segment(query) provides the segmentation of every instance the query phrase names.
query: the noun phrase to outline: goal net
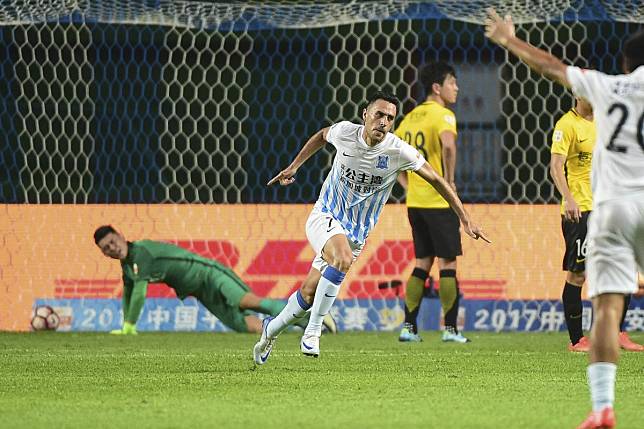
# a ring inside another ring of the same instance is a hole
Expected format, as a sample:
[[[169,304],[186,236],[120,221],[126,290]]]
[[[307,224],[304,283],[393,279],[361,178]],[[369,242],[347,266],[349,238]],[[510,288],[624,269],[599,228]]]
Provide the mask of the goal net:
[[[170,241],[231,266],[259,295],[284,299],[302,283],[313,256],[304,236],[304,223],[335,153],[325,148],[307,162],[289,188],[267,187],[266,182],[289,163],[310,134],[341,119],[359,122],[365,96],[376,88],[393,92],[403,100],[402,113],[408,113],[425,95],[416,80],[420,66],[435,59],[455,64],[460,90],[455,110],[459,130],[456,180],[460,195],[495,243],[489,247],[463,237],[464,256],[459,259],[458,276],[463,297],[460,320],[468,330],[560,330],[565,326],[559,298],[564,278],[560,265],[563,251],[556,191],[548,176],[550,134],[556,120],[572,106],[572,94],[539,76],[485,40],[481,23],[487,6],[513,15],[519,36],[573,64],[617,74],[621,42],[644,22],[644,6],[638,1],[455,1],[247,2],[84,0],[12,0],[0,6],[0,200],[4,214],[0,218],[0,291],[0,329],[26,330],[34,306],[49,303],[61,314],[61,329],[108,330],[120,326],[120,267],[102,256],[91,239],[95,227],[110,223],[131,240],[150,239]],[[344,284],[334,311],[342,330],[393,330],[401,326],[404,285],[413,267],[414,256],[402,189],[396,187],[378,226]],[[224,326],[191,298],[181,303],[165,285],[151,285],[139,328],[143,330],[223,330]],[[421,327],[435,329],[440,326],[440,306],[429,285],[421,311]],[[628,318],[630,328],[642,327],[643,312],[638,306]]]

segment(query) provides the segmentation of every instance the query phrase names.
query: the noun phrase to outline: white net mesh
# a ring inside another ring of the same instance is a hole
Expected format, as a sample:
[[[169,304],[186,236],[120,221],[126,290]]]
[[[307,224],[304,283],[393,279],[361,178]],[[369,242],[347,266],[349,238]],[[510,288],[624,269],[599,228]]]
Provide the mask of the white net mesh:
[[[342,119],[360,121],[360,105],[372,89],[390,90],[403,99],[403,114],[424,97],[416,80],[420,65],[439,58],[455,64],[462,93],[455,109],[460,128],[457,179],[460,194],[497,241],[492,250],[468,243],[458,269],[465,298],[507,301],[557,299],[563,279],[560,270],[561,243],[556,206],[514,206],[507,203],[554,204],[558,198],[548,177],[549,135],[556,119],[571,106],[572,97],[485,41],[480,24],[487,6],[513,15],[520,36],[572,63],[617,73],[619,45],[644,20],[642,2],[586,1],[488,1],[289,2],[216,3],[192,1],[21,1],[3,2],[0,11],[0,120],[4,131],[0,151],[0,201],[9,204],[2,226],[5,242],[3,279],[9,302],[18,300],[31,306],[35,299],[78,298],[89,307],[98,290],[107,290],[100,300],[119,294],[118,272],[97,254],[90,239],[95,226],[112,222],[132,239],[149,238],[182,241],[195,250],[206,240],[229,243],[240,256],[227,262],[261,294],[283,298],[302,280],[310,256],[303,233],[304,218],[330,165],[332,152],[322,151],[298,175],[298,185],[287,188],[265,188],[266,181],[293,157],[307,136],[324,126]],[[390,288],[392,280],[404,281],[414,265],[404,207],[392,205],[390,221],[383,220],[346,286],[340,311],[347,328],[392,329],[400,322],[399,287]],[[68,208],[35,204],[77,204],[77,224],[66,239],[72,249],[57,248],[50,238],[52,228],[70,229],[56,210]],[[24,313],[7,307],[6,329],[25,327]],[[34,275],[17,257],[40,260],[47,268]],[[220,259],[229,254],[204,245],[201,253]],[[245,204],[208,207],[205,213],[195,203]],[[396,187],[392,201],[402,201],[401,190]],[[281,226],[286,212],[294,226]],[[191,203],[172,208],[157,203]],[[266,262],[260,257],[266,248],[272,249]],[[15,203],[30,203],[31,211]]]
[[[367,1],[332,2],[291,1],[239,2],[222,3],[201,1],[173,1],[163,0],[132,2],[122,0],[80,1],[13,0],[4,3],[0,15],[1,25],[22,25],[32,23],[68,20],[122,24],[155,25],[223,30],[257,27],[301,29],[336,26],[345,24],[393,19],[407,19],[436,17],[481,24],[485,18],[485,9],[493,7],[501,14],[512,14],[515,23],[541,22],[560,19],[605,20],[628,22],[640,22],[644,14],[644,7],[639,0],[620,1],[604,0],[585,1],[557,0],[490,1],[484,0],[439,0],[432,2],[390,0],[385,2]]]

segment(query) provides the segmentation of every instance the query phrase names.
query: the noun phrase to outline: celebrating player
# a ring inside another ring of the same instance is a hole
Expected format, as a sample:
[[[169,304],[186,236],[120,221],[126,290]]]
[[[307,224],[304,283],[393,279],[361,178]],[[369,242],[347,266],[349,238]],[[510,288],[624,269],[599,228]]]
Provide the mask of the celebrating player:
[[[200,256],[172,244],[148,240],[129,242],[110,225],[98,227],[94,234],[95,242],[105,256],[119,260],[122,268],[124,288],[122,301],[124,318],[123,328],[112,333],[136,334],[136,325],[145,301],[148,282],[163,282],[175,290],[181,300],[192,295],[223,323],[228,327],[238,332],[261,333],[262,322],[252,311],[276,316],[284,307],[283,301],[257,297],[250,289],[232,270],[212,260]],[[323,321],[329,332],[335,332],[335,324],[330,315]],[[306,326],[306,313],[298,316],[301,325]]]
[[[459,291],[456,276],[457,258],[462,252],[458,217],[438,191],[414,172],[400,174],[398,179],[407,191],[406,201],[409,221],[411,226],[416,260],[414,269],[407,282],[405,298],[405,320],[399,336],[399,341],[408,342],[422,341],[417,330],[417,319],[426,281],[435,258],[439,261],[439,294],[444,316],[445,329],[442,336],[443,341],[465,343],[470,341],[457,330],[457,321],[459,302]],[[406,115],[395,132],[397,136],[416,148],[436,171],[456,190],[454,179],[456,160],[456,140],[457,132],[455,114],[445,106],[456,102],[458,91],[455,69],[447,63],[438,62],[426,65],[421,69],[420,80],[427,93],[427,99]]]
[[[572,90],[576,95],[589,101],[593,108],[597,129],[597,141],[593,154],[592,176],[593,212],[589,220],[587,266],[589,295],[593,300],[595,319],[591,333],[590,360],[588,376],[593,410],[577,429],[611,428],[615,426],[614,403],[616,364],[619,354],[618,326],[624,304],[624,296],[638,290],[636,269],[644,270],[644,30],[630,36],[622,47],[622,67],[625,74],[612,76],[599,72],[566,65],[552,55],[517,38],[514,33],[514,26],[510,16],[502,18],[491,8],[486,21],[486,36],[518,57],[534,70]]]
[[[583,336],[581,288],[585,280],[585,262],[587,250],[587,221],[592,208],[592,196],[590,175],[593,149],[595,145],[596,135],[592,106],[582,98],[576,98],[576,106],[568,112],[556,123],[552,138],[550,172],[556,187],[562,196],[561,210],[562,220],[561,224],[566,248],[563,260],[563,269],[567,272],[562,297],[566,322],[571,342],[568,347],[571,352],[589,352],[590,345],[587,337]],[[634,343],[625,331],[621,331],[619,335],[620,347],[630,351],[644,351],[644,346]],[[619,327],[623,325],[630,302],[631,295],[627,293]]]
[[[397,115],[399,102],[395,96],[378,91],[369,98],[362,114],[364,125],[359,125],[344,121],[320,130],[310,138],[289,166],[268,182],[288,185],[294,183],[296,173],[303,163],[328,142],[335,146],[336,152],[332,167],[322,187],[319,198],[306,223],[306,235],[316,254],[309,274],[301,288],[290,297],[286,307],[277,317],[264,319],[262,334],[253,351],[255,363],[260,364],[266,363],[278,335],[294,318],[298,317],[310,308],[311,314],[309,323],[300,342],[301,350],[305,355],[318,356],[321,321],[329,311],[339,292],[341,283],[356,257],[360,254],[368,234],[376,223],[400,171],[413,170],[435,187],[455,211],[466,233],[476,239],[487,239],[481,230],[473,223],[454,190],[431,166],[418,151],[389,132]]]

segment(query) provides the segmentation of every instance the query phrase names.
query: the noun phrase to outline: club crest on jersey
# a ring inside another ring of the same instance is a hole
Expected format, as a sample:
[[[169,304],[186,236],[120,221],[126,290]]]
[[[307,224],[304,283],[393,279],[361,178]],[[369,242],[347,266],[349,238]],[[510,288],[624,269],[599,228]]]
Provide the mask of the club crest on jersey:
[[[389,165],[389,156],[387,155],[379,155],[377,161],[376,168],[385,170],[388,169]]]

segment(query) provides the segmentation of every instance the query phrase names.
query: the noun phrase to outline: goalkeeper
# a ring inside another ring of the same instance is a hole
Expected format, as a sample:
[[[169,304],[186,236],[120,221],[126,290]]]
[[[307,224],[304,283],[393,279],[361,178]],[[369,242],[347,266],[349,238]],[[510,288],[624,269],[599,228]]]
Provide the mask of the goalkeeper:
[[[110,225],[98,227],[94,234],[94,241],[105,256],[120,260],[124,285],[122,301],[124,318],[123,329],[111,332],[117,334],[136,334],[136,324],[144,305],[148,282],[163,282],[175,290],[178,297],[182,300],[192,295],[223,323],[228,327],[238,332],[261,333],[262,321],[252,312],[257,312],[275,316],[285,307],[285,303],[279,300],[258,297],[250,289],[232,270],[212,260],[200,256],[172,244],[149,240],[129,242]],[[328,331],[335,333],[336,327],[332,317],[326,317],[324,324]],[[308,312],[297,324],[306,327],[308,316]]]

